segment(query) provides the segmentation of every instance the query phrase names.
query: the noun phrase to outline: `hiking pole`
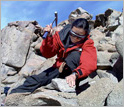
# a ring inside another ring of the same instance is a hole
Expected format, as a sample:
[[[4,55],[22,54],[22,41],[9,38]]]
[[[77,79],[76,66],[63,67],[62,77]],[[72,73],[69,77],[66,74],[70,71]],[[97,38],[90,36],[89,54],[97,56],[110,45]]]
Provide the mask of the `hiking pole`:
[[[52,26],[55,20],[55,22],[57,27],[58,16],[56,11],[54,14],[55,14],[55,17],[52,23]],[[43,36],[41,37],[44,39],[47,37],[48,33],[49,32],[45,32]]]

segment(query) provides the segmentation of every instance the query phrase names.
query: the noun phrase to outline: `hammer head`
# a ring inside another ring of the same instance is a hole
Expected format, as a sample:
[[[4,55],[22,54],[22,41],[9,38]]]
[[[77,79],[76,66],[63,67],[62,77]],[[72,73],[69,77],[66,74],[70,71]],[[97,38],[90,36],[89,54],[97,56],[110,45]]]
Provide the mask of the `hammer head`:
[[[55,13],[55,21],[57,27],[58,18],[58,14],[56,10]]]

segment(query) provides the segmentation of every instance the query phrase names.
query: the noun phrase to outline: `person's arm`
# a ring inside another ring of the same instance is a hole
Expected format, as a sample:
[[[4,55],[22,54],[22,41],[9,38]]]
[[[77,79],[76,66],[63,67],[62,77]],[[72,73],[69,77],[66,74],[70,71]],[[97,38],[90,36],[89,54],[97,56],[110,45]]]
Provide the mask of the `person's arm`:
[[[58,36],[58,32],[56,32],[53,36],[52,34],[52,30],[51,26],[48,25],[44,30],[44,31],[48,31],[49,33],[49,34],[46,39],[43,40],[40,48],[40,51],[43,56],[47,58],[50,58],[56,55],[59,49],[59,46],[57,42],[56,36]]]
[[[97,57],[96,48],[94,46],[94,42],[91,40],[87,40],[83,46],[83,50],[81,54],[80,61],[80,63],[78,67],[72,72],[75,72],[70,75],[66,77],[66,82],[70,85],[68,86],[73,87],[75,85],[76,79],[82,78],[87,76],[97,69]]]
[[[96,47],[95,49],[93,40],[90,39],[86,41],[83,46],[83,50],[81,54],[79,66],[72,72],[77,72],[78,76],[78,78],[82,78],[87,76],[97,69],[97,56]]]

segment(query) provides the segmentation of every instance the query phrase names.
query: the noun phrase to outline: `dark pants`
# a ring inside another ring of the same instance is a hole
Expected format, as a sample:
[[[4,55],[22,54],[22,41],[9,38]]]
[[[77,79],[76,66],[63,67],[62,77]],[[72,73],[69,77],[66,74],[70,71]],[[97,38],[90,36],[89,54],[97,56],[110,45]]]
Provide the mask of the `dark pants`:
[[[28,77],[27,78],[24,83],[24,84],[14,89],[10,92],[10,94],[14,93],[18,93],[31,92],[31,93],[35,91],[38,88],[42,86],[44,86],[52,82],[50,81],[54,78],[64,78],[72,73],[72,72],[79,64],[80,56],[80,52],[76,51],[71,52],[66,58],[65,61],[67,65],[66,64],[62,73],[59,73],[59,70],[56,68],[51,67],[48,69],[37,75],[33,75]]]

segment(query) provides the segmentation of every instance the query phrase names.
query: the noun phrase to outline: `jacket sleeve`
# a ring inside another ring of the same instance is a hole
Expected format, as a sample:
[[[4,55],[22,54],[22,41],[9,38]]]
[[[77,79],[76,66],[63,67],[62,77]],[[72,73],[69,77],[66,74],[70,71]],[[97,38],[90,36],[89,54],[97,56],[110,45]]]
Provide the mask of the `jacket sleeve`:
[[[93,40],[90,39],[86,41],[83,46],[83,50],[81,54],[79,66],[73,71],[78,73],[78,78],[82,78],[87,76],[97,69],[97,58],[96,47],[95,49]]]
[[[56,39],[58,35],[58,32],[56,32],[52,37],[48,36],[47,37],[47,38],[43,40],[42,45],[41,43],[40,51],[43,56],[47,58],[50,58],[56,55],[59,50],[59,46],[57,42],[57,39]]]

